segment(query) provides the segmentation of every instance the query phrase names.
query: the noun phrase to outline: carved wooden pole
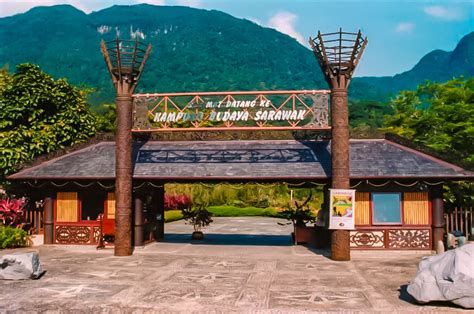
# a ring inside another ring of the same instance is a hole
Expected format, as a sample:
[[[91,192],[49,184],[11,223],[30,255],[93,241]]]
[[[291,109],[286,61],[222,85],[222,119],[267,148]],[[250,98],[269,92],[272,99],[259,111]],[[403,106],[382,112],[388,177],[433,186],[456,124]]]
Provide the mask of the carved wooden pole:
[[[132,106],[133,100],[132,96],[133,92],[136,87],[151,49],[151,45],[147,46],[137,41],[128,41],[117,39],[108,43],[101,41],[101,50],[118,95],[116,99],[117,105],[116,150],[116,181],[115,185],[116,203],[115,238],[114,254],[117,256],[127,256],[132,254],[132,241],[131,237],[132,219],[132,205],[133,175],[132,150],[133,146],[131,128],[132,130]]]
[[[348,104],[347,89],[341,88],[333,88],[331,96],[331,118],[332,124],[331,139],[332,181],[331,187],[334,189],[350,189],[349,174],[349,136],[348,113]],[[345,261],[350,260],[350,234],[349,230],[334,230],[331,234],[331,259],[339,261]]]
[[[367,43],[367,38],[363,39],[361,32],[355,33],[343,32],[341,28],[337,33],[321,34],[319,31],[316,38],[310,38],[309,42],[328,83],[331,88],[331,149],[332,171],[332,183],[331,185],[333,189],[350,189],[349,131],[348,110],[348,95],[347,90],[354,71]],[[350,243],[349,230],[334,230],[331,235],[331,259],[339,261],[345,261],[350,260]],[[325,42],[330,43],[326,48]]]

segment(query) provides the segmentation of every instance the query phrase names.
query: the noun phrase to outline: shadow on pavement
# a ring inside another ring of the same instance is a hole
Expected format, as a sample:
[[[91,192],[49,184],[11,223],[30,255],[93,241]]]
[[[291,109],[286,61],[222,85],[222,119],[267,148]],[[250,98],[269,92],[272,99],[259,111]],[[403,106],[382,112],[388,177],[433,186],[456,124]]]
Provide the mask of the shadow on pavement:
[[[204,234],[204,240],[192,240],[190,234],[166,233],[165,238],[163,242],[172,243],[189,243],[198,245],[202,244],[209,245],[207,244],[216,245],[238,245],[261,246],[292,246],[293,244],[291,235],[287,235],[243,234]]]

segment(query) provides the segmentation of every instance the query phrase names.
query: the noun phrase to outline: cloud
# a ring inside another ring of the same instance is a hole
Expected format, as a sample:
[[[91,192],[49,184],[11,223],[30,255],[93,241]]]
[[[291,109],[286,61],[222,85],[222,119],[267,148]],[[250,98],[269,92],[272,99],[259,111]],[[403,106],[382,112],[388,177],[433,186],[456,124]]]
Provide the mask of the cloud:
[[[260,26],[263,26],[263,23],[258,19],[251,17],[246,17],[248,18],[244,18]]]
[[[177,4],[183,6],[185,6],[199,8],[203,7],[203,4],[201,0],[177,0]]]
[[[299,42],[304,45],[305,43],[303,36],[295,29],[295,23],[298,18],[298,16],[290,12],[283,11],[276,14],[269,19],[268,26],[273,28],[294,38]]]
[[[12,0],[0,0],[0,17],[3,17],[25,12],[36,6],[50,6],[62,4],[69,4],[86,13],[90,13],[94,10],[101,8],[102,6],[99,1],[87,0],[26,0],[22,1]]]
[[[412,32],[415,27],[415,24],[411,22],[401,22],[396,26],[395,31],[399,33],[408,33]]]
[[[445,7],[437,5],[435,6],[424,7],[424,12],[429,15],[433,17],[445,20],[460,20],[464,18],[462,11],[456,8],[452,7]]]
[[[166,4],[165,1],[166,0],[137,0],[134,2],[139,3],[154,5],[161,6]]]

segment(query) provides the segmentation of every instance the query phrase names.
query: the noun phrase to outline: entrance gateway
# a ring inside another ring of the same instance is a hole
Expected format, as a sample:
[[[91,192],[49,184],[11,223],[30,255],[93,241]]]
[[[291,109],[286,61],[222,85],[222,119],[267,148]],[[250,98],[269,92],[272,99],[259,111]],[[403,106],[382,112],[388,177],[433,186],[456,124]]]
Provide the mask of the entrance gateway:
[[[445,181],[474,179],[473,173],[416,149],[394,137],[376,140],[349,140],[347,87],[367,42],[360,33],[340,32],[319,35],[309,41],[331,90],[178,93],[172,94],[133,94],[152,48],[136,41],[117,40],[108,43],[102,42],[102,51],[117,92],[117,127],[115,141],[100,141],[78,150],[22,170],[8,178],[24,182],[33,199],[44,199],[44,222],[45,244],[96,244],[101,236],[101,226],[94,216],[87,216],[99,207],[104,214],[104,225],[115,225],[115,256],[131,255],[133,246],[139,246],[150,240],[162,240],[164,233],[163,210],[164,184],[168,182],[272,182],[325,184],[333,189],[355,189],[355,230],[332,230],[331,246],[332,258],[336,260],[350,260],[350,249],[432,249],[434,243],[442,239],[444,231],[442,185]],[[300,141],[296,140],[199,141],[185,142],[133,141],[132,133],[201,131],[204,130],[306,130],[331,132],[331,140]]]

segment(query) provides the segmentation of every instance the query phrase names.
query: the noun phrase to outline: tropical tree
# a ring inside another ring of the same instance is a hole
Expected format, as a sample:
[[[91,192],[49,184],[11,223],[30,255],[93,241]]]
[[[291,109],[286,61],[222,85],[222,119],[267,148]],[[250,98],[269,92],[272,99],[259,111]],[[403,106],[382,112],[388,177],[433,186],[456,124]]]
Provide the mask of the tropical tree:
[[[443,83],[427,83],[418,87],[416,91],[403,91],[390,103],[395,113],[385,117],[385,130],[407,138],[414,142],[431,148],[444,156],[448,156],[451,161],[459,163],[470,170],[474,169],[474,146],[471,142],[474,138],[474,78],[467,79],[459,78]],[[458,205],[474,205],[473,184],[465,182],[460,184],[452,184],[447,190],[447,200]]]
[[[86,92],[71,85],[64,79],[54,79],[49,75],[41,71],[38,66],[30,64],[22,64],[17,67],[16,73],[10,75],[5,71],[1,71],[0,76],[0,182],[4,181],[5,177],[15,171],[21,164],[30,160],[37,156],[83,141],[95,134],[96,128],[96,116],[90,111],[85,99]]]

